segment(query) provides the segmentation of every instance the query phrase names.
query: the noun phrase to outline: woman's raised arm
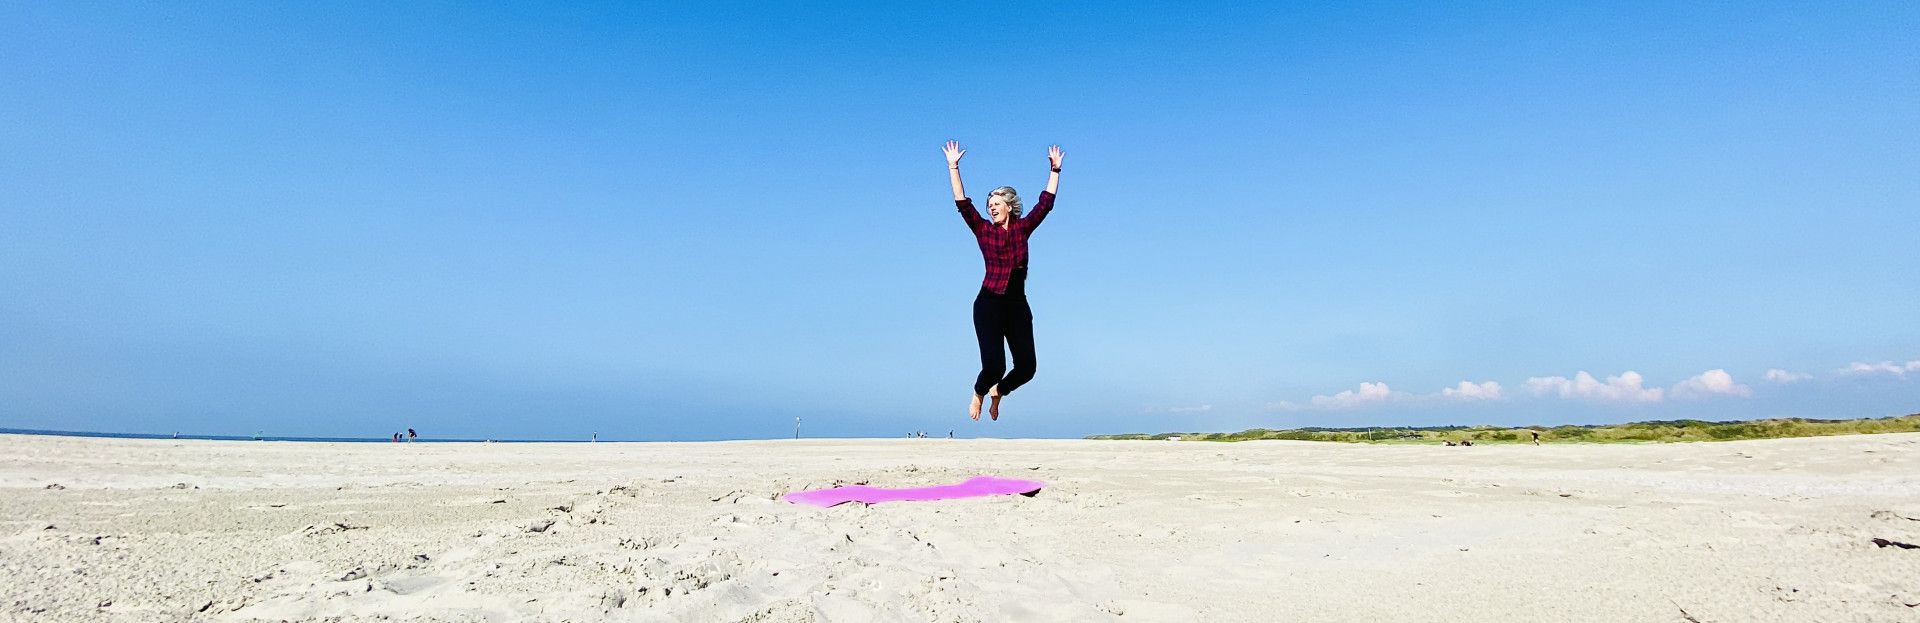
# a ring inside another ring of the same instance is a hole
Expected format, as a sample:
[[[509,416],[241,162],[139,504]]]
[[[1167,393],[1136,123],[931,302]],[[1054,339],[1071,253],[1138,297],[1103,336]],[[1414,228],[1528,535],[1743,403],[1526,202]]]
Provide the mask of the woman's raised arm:
[[[1064,152],[1057,146],[1050,146],[1048,157],[1050,165],[1050,173],[1046,187],[1032,208],[1019,222],[1029,232],[1038,227],[1051,211],[1055,201]]]
[[[965,150],[961,149],[957,141],[950,140],[945,144],[944,151],[950,172],[950,179],[954,201],[960,201],[966,199],[962,180],[959,170],[959,162],[964,155]]]
[[[976,232],[987,226],[987,222],[982,218],[965,193],[959,169],[958,164],[965,151],[959,148],[957,141],[947,141],[944,150],[949,166],[951,186],[956,207],[969,229]]]
[[[1056,145],[1049,148],[1050,173],[1045,192],[1057,195],[1057,189],[1064,152]]]

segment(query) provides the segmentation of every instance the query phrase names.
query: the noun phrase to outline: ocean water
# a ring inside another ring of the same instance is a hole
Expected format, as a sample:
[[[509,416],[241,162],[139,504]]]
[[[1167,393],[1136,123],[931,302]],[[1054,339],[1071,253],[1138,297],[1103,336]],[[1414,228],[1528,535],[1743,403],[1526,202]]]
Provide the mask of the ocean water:
[[[0,434],[12,434],[135,439],[183,439],[229,441],[268,441],[392,443],[391,437],[362,438],[257,436],[127,433],[76,431],[64,431],[0,428]],[[490,441],[504,443],[588,443],[584,440],[556,440],[500,439]],[[490,440],[478,439],[437,439],[421,437],[412,442],[443,443],[483,443]]]

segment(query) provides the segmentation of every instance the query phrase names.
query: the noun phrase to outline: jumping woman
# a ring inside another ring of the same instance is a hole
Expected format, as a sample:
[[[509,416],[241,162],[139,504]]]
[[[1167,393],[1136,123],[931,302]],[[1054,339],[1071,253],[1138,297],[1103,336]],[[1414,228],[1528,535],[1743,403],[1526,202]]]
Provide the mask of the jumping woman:
[[[983,219],[964,190],[958,165],[965,152],[955,140],[944,145],[953,195],[958,211],[974,235],[984,258],[986,274],[973,306],[973,322],[980,351],[981,370],[974,383],[969,414],[976,422],[980,417],[983,399],[990,399],[989,414],[997,421],[1001,400],[1034,377],[1036,365],[1031,312],[1025,294],[1029,252],[1027,240],[1052,209],[1057,189],[1063,153],[1057,145],[1049,148],[1050,173],[1045,191],[1040,194],[1031,214],[1022,215],[1022,201],[1013,187],[1003,186],[989,192],[989,220]],[[1006,349],[1011,348],[1014,368],[1006,372]]]

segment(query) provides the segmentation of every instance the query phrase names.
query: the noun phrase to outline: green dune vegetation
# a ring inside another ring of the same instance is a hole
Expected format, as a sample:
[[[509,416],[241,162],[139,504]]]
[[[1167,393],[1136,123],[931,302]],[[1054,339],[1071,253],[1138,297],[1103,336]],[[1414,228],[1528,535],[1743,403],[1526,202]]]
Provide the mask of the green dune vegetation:
[[[1574,425],[1517,427],[1473,426],[1354,428],[1253,429],[1232,433],[1180,433],[1093,435],[1088,439],[1115,440],[1243,441],[1252,440],[1293,440],[1368,443],[1437,443],[1469,440],[1475,443],[1532,443],[1532,432],[1539,432],[1541,443],[1615,443],[1721,441],[1861,434],[1920,432],[1920,413],[1893,417],[1837,420],[1791,418],[1720,422],[1696,420],[1646,421],[1612,425]]]

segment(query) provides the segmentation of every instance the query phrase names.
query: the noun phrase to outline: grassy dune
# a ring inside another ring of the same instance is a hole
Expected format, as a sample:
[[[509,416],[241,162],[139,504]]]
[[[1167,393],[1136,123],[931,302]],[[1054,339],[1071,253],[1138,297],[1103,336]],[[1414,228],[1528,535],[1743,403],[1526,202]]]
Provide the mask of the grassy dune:
[[[1541,443],[1587,442],[1591,443],[1713,441],[1907,432],[1920,432],[1920,413],[1903,416],[1861,419],[1831,420],[1796,418],[1716,422],[1697,420],[1650,421],[1598,426],[1577,425],[1514,427],[1476,426],[1353,428],[1252,429],[1233,433],[1181,433],[1094,435],[1088,439],[1122,440],[1145,440],[1238,441],[1268,439],[1371,443],[1433,443],[1467,440],[1477,443],[1531,443],[1531,432],[1539,432]]]

